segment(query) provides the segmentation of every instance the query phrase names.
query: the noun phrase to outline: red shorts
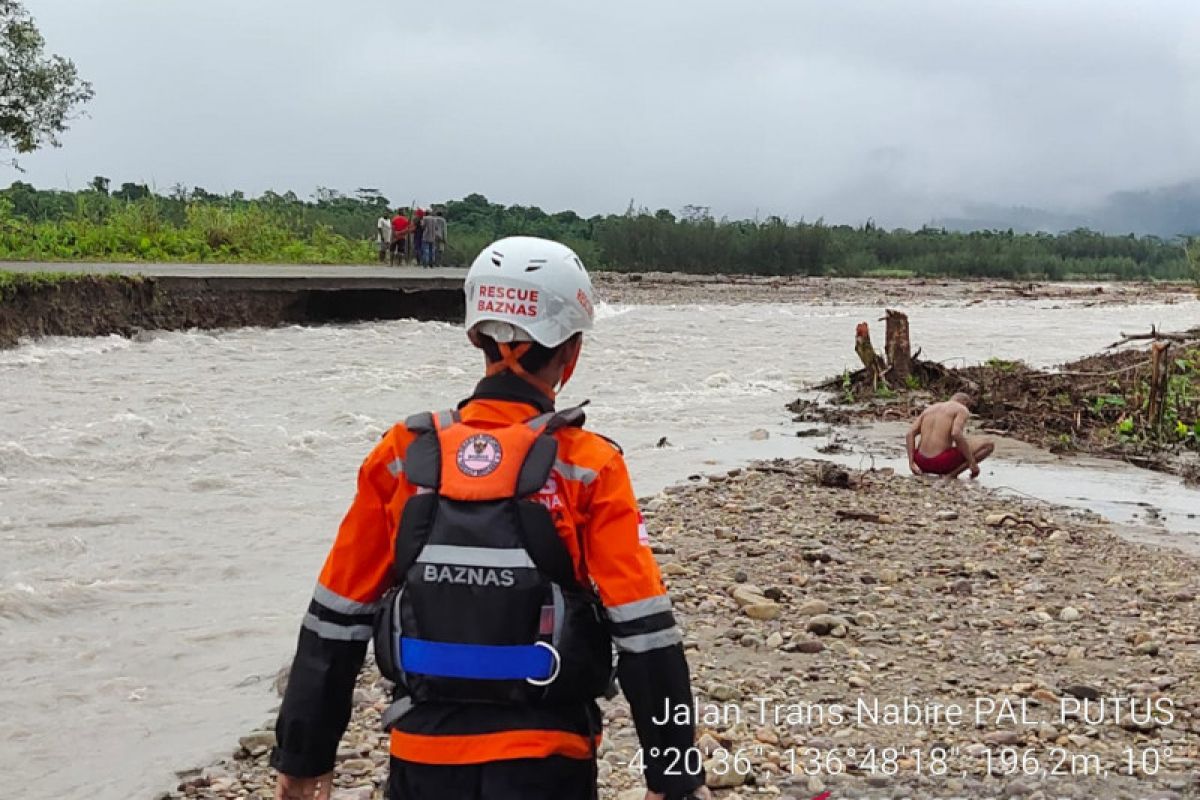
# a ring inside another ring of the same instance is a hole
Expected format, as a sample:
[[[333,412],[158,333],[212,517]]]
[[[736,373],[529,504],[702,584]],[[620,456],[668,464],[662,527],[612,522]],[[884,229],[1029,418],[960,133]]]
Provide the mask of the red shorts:
[[[914,455],[914,461],[922,473],[941,475],[947,475],[953,472],[966,463],[966,458],[958,448],[948,448],[936,456],[931,457],[923,455],[919,450]]]

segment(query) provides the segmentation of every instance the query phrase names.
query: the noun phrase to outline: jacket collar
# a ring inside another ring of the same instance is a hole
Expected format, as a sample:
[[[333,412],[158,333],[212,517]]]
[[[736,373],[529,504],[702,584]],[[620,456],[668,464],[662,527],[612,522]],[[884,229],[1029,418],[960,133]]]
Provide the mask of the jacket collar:
[[[473,394],[458,405],[459,410],[473,400],[493,400],[521,402],[531,406],[540,414],[554,411],[554,403],[540,391],[524,380],[510,372],[504,372],[482,379],[476,386]]]

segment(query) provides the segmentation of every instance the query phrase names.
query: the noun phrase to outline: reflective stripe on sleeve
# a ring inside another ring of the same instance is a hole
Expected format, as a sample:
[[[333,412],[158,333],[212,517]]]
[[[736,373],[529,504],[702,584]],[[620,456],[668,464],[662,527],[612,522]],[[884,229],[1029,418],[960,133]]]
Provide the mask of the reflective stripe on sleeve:
[[[664,594],[612,607],[606,607],[609,618],[616,623],[628,622],[666,612],[670,612],[672,608],[669,596]]]
[[[393,478],[397,478],[404,472],[404,460],[397,458],[387,464],[387,469]]]
[[[493,548],[430,544],[423,548],[417,559],[417,563],[428,563],[464,566],[506,568],[531,568],[536,567],[530,556],[523,548]]]
[[[368,641],[372,638],[373,630],[371,625],[345,625],[329,621],[321,620],[311,613],[307,613],[303,621],[303,627],[314,633],[322,639],[344,641]]]
[[[563,478],[581,482],[585,485],[591,484],[596,478],[598,473],[594,470],[565,462],[556,459],[553,469],[561,474]]]
[[[364,603],[347,598],[329,589],[318,583],[313,591],[313,600],[329,610],[343,614],[374,614],[379,607],[379,602]]]
[[[619,651],[633,653],[642,653],[679,644],[682,642],[682,631],[676,626],[671,628],[655,632],[624,637],[614,636],[613,641]]]

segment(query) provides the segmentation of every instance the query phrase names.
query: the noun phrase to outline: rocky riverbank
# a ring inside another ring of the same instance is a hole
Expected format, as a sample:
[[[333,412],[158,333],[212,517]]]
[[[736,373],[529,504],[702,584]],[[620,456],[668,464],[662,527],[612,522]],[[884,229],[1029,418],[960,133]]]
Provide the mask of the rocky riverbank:
[[[761,796],[806,799],[829,791],[832,798],[1196,798],[1200,787],[1200,562],[1181,554],[1126,542],[1102,520],[996,494],[976,484],[935,482],[882,472],[850,473],[816,462],[774,462],[697,480],[644,501],[647,521],[684,630],[699,701],[700,746],[709,760],[710,781],[724,800]],[[359,681],[352,724],[339,753],[336,798],[378,798],[387,749],[377,721],[388,700],[378,674],[368,668]],[[233,758],[181,776],[180,786],[164,798],[271,798],[266,758],[272,735],[262,730],[242,738]],[[602,797],[629,800],[643,796],[632,764],[638,747],[624,702],[607,704],[607,736],[601,751]]]

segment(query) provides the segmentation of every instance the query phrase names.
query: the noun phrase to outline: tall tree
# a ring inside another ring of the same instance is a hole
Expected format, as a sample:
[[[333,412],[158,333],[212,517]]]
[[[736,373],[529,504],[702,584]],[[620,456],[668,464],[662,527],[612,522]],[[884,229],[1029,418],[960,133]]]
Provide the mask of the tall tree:
[[[44,40],[31,17],[18,0],[0,0],[0,150],[7,149],[23,155],[45,146],[60,147],[59,137],[67,128],[78,108],[94,96],[90,82],[81,80],[73,62],[58,55],[45,55]]]

